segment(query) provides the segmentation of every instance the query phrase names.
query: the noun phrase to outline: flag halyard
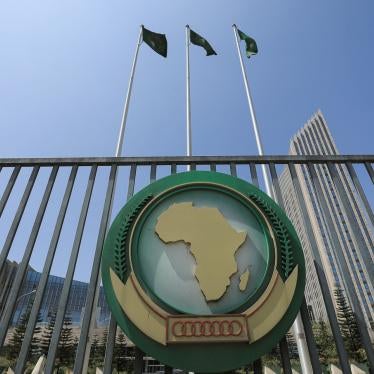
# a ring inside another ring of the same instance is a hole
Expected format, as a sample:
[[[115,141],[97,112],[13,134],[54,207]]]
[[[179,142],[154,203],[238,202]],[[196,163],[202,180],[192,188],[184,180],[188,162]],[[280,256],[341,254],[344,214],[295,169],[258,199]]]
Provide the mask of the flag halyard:
[[[157,53],[166,58],[167,56],[167,42],[166,35],[164,34],[156,33],[149,30],[142,26],[142,40],[152,49]]]
[[[197,33],[190,29],[190,42],[195,45],[199,46],[205,49],[206,53],[206,56],[217,55],[217,54],[208,41]]]

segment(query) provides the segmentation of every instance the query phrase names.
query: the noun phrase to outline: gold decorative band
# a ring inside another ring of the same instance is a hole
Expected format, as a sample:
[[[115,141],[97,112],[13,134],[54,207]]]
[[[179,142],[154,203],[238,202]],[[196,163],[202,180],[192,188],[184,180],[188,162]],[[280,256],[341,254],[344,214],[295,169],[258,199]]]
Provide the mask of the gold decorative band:
[[[167,321],[167,343],[201,343],[224,342],[239,342],[248,341],[247,323],[243,315],[199,316],[194,316],[170,316]]]
[[[130,320],[145,334],[152,339],[163,345],[174,343],[206,343],[234,341],[239,342],[247,341],[251,344],[265,335],[279,322],[286,312],[290,304],[296,289],[298,274],[298,265],[290,275],[285,283],[276,271],[270,292],[266,292],[266,297],[261,299],[261,303],[256,305],[255,311],[252,307],[240,315],[202,316],[184,316],[171,315],[156,305],[144,292],[140,293],[136,283],[136,279],[131,275],[124,284],[111,268],[110,275],[115,295],[122,309]]]

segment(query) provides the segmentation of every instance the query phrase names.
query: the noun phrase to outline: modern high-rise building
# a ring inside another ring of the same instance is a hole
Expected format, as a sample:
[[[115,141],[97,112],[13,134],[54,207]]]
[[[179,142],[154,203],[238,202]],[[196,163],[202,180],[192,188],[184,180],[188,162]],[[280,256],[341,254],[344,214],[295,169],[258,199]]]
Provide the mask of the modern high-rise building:
[[[30,267],[28,270],[21,288],[19,294],[12,319],[12,326],[17,325],[21,317],[32,304],[42,273],[36,271]],[[49,275],[47,284],[43,300],[39,314],[40,322],[48,322],[51,313],[56,313],[65,278]],[[88,283],[73,280],[66,312],[70,318],[73,326],[79,327],[81,323],[85,306],[88,289]],[[3,269],[0,273],[0,282],[1,286],[0,295],[0,318],[6,306],[6,305],[17,270],[18,266],[16,262],[7,261]],[[103,288],[100,287],[98,303],[96,314],[96,326],[101,327],[109,324],[110,312],[105,297]]]
[[[280,178],[280,183],[286,211],[297,230],[304,249],[307,266],[307,276],[306,299],[311,313],[315,319],[326,319],[326,312],[313,263],[312,251],[305,225],[311,225],[330,290],[339,287],[345,290],[347,277],[351,277],[368,327],[373,331],[374,325],[374,291],[373,287],[374,267],[374,229],[369,219],[363,203],[355,191],[353,181],[346,167],[342,165],[336,166],[336,176],[332,175],[326,164],[313,166],[318,180],[322,190],[323,196],[319,196],[308,169],[306,165],[295,166],[303,197],[306,204],[309,222],[304,222],[288,168],[283,172]],[[339,153],[322,113],[318,111],[292,139],[289,154],[294,155],[338,155]],[[344,259],[348,266],[349,274],[344,273],[342,269]],[[341,187],[338,191],[333,179],[334,177]],[[326,201],[325,210],[321,205],[321,198]],[[325,216],[327,206],[330,217]]]

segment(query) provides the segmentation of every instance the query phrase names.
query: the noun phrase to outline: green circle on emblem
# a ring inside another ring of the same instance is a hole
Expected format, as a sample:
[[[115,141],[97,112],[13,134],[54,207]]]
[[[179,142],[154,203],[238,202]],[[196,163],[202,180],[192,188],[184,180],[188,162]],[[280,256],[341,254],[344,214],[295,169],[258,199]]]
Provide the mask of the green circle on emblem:
[[[273,348],[289,329],[301,305],[305,282],[305,265],[300,243],[290,222],[276,203],[260,190],[245,181],[220,173],[196,171],[172,175],[151,184],[135,195],[122,209],[112,224],[105,241],[102,264],[102,279],[108,303],[119,325],[130,339],[147,354],[172,367],[198,372],[217,372],[230,370],[248,364]]]

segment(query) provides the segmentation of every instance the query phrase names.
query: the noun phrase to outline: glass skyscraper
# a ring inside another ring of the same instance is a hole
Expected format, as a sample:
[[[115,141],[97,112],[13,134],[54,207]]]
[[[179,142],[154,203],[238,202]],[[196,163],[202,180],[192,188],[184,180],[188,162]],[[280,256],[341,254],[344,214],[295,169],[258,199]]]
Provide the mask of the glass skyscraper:
[[[373,337],[374,319],[373,279],[374,273],[374,229],[362,202],[356,193],[353,183],[346,166],[338,165],[336,175],[342,188],[339,194],[334,183],[333,176],[327,166],[323,164],[314,166],[319,183],[323,191],[321,198],[325,199],[330,217],[326,217],[322,208],[311,176],[306,165],[296,166],[296,170],[305,203],[306,203],[309,222],[303,222],[302,213],[298,205],[290,174],[287,168],[280,177],[280,185],[284,199],[286,212],[294,224],[303,246],[307,265],[307,276],[306,297],[311,313],[315,319],[326,319],[326,313],[313,264],[311,249],[304,224],[310,224],[316,239],[318,250],[320,254],[330,290],[338,287],[345,289],[345,277],[351,277],[368,327]],[[318,111],[292,139],[289,154],[294,155],[338,155],[339,153],[322,113]],[[349,274],[343,273],[341,265],[344,258],[348,266]],[[338,245],[334,241],[331,233],[332,229],[337,233]]]

